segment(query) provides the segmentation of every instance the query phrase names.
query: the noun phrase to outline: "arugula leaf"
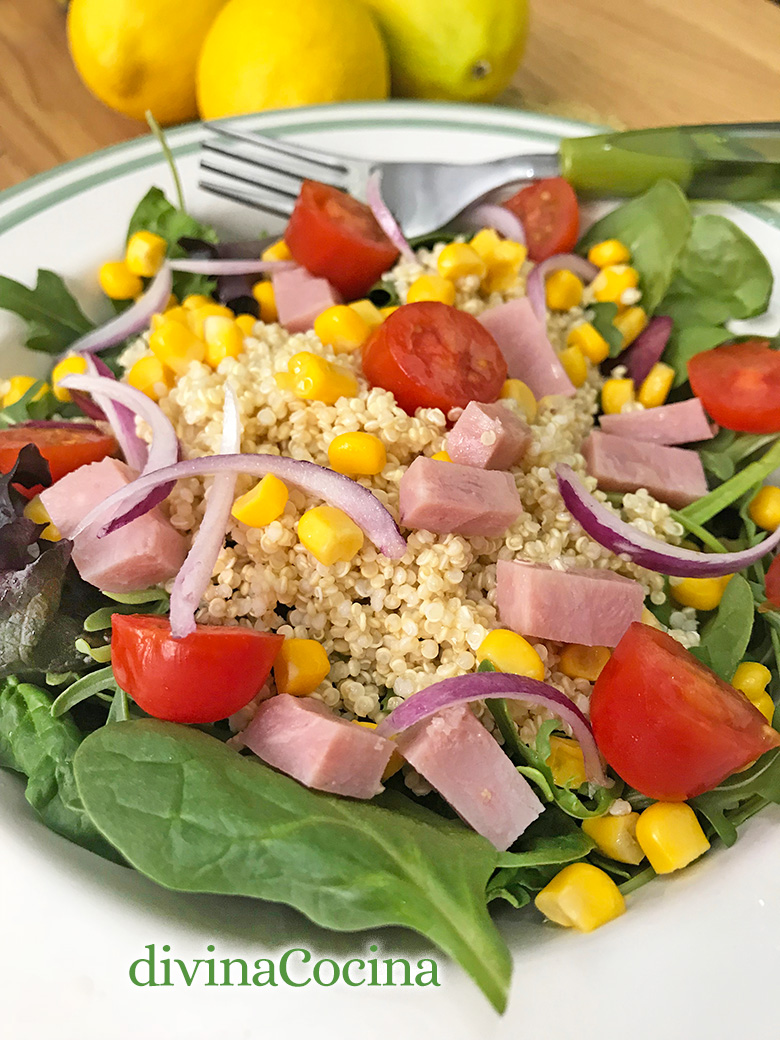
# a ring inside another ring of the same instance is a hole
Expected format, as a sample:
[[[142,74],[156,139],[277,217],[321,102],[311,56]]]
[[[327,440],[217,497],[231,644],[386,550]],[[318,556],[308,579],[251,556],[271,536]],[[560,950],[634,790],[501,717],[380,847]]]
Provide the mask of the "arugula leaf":
[[[726,681],[730,683],[738,665],[745,655],[753,629],[755,610],[754,596],[748,581],[740,575],[734,575],[728,583],[716,614],[703,629],[699,646],[691,648],[691,653],[699,660]]]
[[[12,279],[0,276],[0,309],[11,311],[26,321],[28,326],[25,344],[29,349],[54,354],[61,354],[76,340],[93,327],[59,276],[50,271],[42,269],[37,272],[36,286],[32,289]]]
[[[715,789],[693,798],[690,804],[709,821],[714,831],[728,847],[733,845],[737,838],[737,826],[770,803],[780,804],[780,750],[776,749],[763,755],[749,768],[726,779]]]
[[[776,441],[759,460],[751,463],[711,492],[679,511],[680,515],[701,526],[718,514],[735,503],[753,488],[761,484],[780,464],[780,441]]]
[[[596,302],[589,305],[588,310],[591,315],[590,322],[609,345],[609,356],[616,359],[623,350],[623,335],[614,324],[614,319],[618,311],[617,304],[610,302]]]
[[[675,323],[663,356],[664,362],[675,368],[674,388],[688,383],[688,362],[698,354],[711,349],[734,338],[725,328],[698,324],[687,327],[680,327]]]

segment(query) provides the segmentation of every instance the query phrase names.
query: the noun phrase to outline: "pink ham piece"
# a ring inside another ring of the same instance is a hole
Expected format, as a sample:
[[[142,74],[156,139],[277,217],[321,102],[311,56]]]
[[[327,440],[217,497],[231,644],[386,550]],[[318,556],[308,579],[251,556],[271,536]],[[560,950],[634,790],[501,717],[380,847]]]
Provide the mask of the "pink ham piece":
[[[408,528],[428,530],[440,534],[455,533],[467,536],[497,537],[503,534],[522,512],[522,504],[512,475],[504,471],[486,470],[418,456],[402,476],[400,484],[400,524]]]
[[[447,440],[447,450],[454,463],[494,470],[507,470],[516,464],[524,455],[530,445],[532,437],[529,427],[501,403],[488,404],[472,401],[467,406],[449,433]]]
[[[696,451],[631,439],[594,430],[584,442],[582,449],[588,473],[596,478],[599,488],[604,491],[631,492],[643,487],[655,498],[678,510],[706,494],[708,490],[702,462]]]
[[[324,703],[311,699],[279,694],[262,703],[253,719],[241,735],[244,744],[266,763],[309,787],[354,798],[369,799],[382,791],[381,777],[396,745],[367,728],[338,717]]]
[[[631,623],[640,620],[643,608],[644,590],[638,582],[606,570],[574,567],[564,570],[530,562],[499,560],[497,566],[496,601],[501,622],[509,628],[526,637],[593,646],[615,647]]]
[[[100,539],[86,530],[74,540],[72,558],[82,578],[105,592],[123,593],[141,590],[175,577],[187,554],[187,544],[159,509],[155,508],[123,528]],[[63,477],[41,493],[41,500],[53,522],[65,538],[70,537],[83,517],[111,494],[129,484],[134,479],[134,472],[123,462],[113,458],[106,459],[81,467]]]
[[[315,277],[303,268],[299,267],[278,272],[273,274],[272,281],[279,323],[291,333],[304,332],[313,328],[315,318],[326,309],[342,302],[340,295],[325,279]]]
[[[466,823],[500,850],[505,851],[542,812],[543,807],[522,775],[518,773],[507,756],[465,704],[443,710],[399,735],[396,742],[400,753],[441,795]]]
[[[600,428],[604,433],[636,440],[666,445],[681,445],[711,439],[716,434],[698,397],[687,400],[634,412],[604,415],[600,419]]]
[[[537,399],[547,395],[573,396],[576,391],[551,345],[544,325],[537,317],[527,297],[522,297],[487,310],[479,316],[479,320],[494,337],[507,363],[509,377],[519,379],[526,383]]]

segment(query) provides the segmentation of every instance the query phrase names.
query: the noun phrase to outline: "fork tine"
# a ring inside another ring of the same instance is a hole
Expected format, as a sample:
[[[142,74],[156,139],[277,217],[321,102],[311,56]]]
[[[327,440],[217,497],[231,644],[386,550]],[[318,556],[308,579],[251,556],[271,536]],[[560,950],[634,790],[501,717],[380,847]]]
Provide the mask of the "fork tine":
[[[294,199],[290,197],[261,188],[251,182],[243,182],[239,185],[233,178],[225,184],[215,181],[200,178],[198,184],[202,189],[216,195],[236,201],[287,219],[291,215],[294,205]],[[209,171],[218,173],[221,171]]]
[[[294,159],[290,165],[297,168],[284,168],[279,165],[276,156],[267,158],[261,154],[256,158],[229,147],[225,147],[205,140],[202,145],[203,150],[221,156],[257,170],[255,182],[264,185],[267,181],[274,187],[279,187],[283,190],[289,189],[298,195],[303,180],[312,176],[312,172],[306,169],[300,170],[301,162]],[[346,177],[334,171],[329,170],[316,173],[317,178],[323,182],[338,188],[346,188]],[[244,174],[248,180],[248,173],[245,169]],[[278,179],[283,179],[281,184]]]
[[[334,154],[270,137],[260,134],[238,131],[215,124],[206,124],[208,128],[225,137],[255,147],[261,147],[273,152],[315,163],[347,174],[349,170],[348,161],[343,157]]]

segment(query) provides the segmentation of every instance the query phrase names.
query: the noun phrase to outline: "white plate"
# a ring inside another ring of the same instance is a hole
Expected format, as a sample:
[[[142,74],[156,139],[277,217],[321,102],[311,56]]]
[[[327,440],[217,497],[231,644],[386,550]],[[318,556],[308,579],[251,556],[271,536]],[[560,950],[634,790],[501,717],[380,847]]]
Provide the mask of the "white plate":
[[[397,1040],[401,1037],[455,1040],[556,1036],[601,1040],[750,1036],[752,1040],[778,1036],[773,998],[780,947],[780,810],[771,809],[747,825],[735,849],[717,851],[680,875],[656,882],[630,897],[627,915],[587,937],[544,925],[534,911],[498,910],[497,920],[515,956],[511,1001],[503,1019],[496,1016],[469,980],[416,936],[396,930],[342,935],[318,930],[291,909],[246,900],[186,895],[164,891],[137,874],[105,862],[50,833],[33,817],[15,777],[0,777],[0,860],[2,1019],[9,1040],[57,1036],[61,1040],[217,1040],[256,1037]],[[31,283],[38,266],[58,271],[96,314],[95,271],[102,261],[121,254],[127,221],[136,203],[153,183],[171,192],[170,178],[154,142],[145,137],[47,173],[0,195],[0,273]],[[330,107],[241,118],[236,123],[356,155],[386,158],[474,160],[555,148],[558,137],[588,132],[584,125],[497,108],[389,103]],[[133,987],[128,968],[150,942],[186,961],[210,956],[256,958],[304,945],[317,957],[369,957],[373,941],[385,955],[435,956],[441,968],[440,988],[267,988]],[[170,133],[192,212],[241,238],[275,224],[258,213],[218,201],[197,190],[197,150],[202,128],[190,125]],[[750,212],[729,210],[780,270],[780,234],[775,213],[766,207],[749,207]],[[37,362],[17,349],[19,324],[0,314],[0,373],[29,370]],[[751,327],[775,333],[780,309],[775,297],[771,315]]]

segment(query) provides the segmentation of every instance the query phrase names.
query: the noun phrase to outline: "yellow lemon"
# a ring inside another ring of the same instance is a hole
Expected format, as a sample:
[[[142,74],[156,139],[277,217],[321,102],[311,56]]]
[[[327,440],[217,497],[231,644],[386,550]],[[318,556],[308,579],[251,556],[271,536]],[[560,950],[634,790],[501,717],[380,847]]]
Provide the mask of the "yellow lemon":
[[[196,118],[195,72],[199,51],[210,25],[226,0],[191,0],[184,5],[178,0],[71,0],[68,17],[68,36],[71,53],[78,72],[89,89],[112,109],[137,119],[143,119],[146,109],[151,110],[160,123],[169,124]]]
[[[388,63],[383,41],[369,11],[356,0],[230,0],[215,20],[204,42],[198,66],[197,95],[201,117],[209,119],[263,109],[342,101],[383,99],[387,96],[389,84]]]

